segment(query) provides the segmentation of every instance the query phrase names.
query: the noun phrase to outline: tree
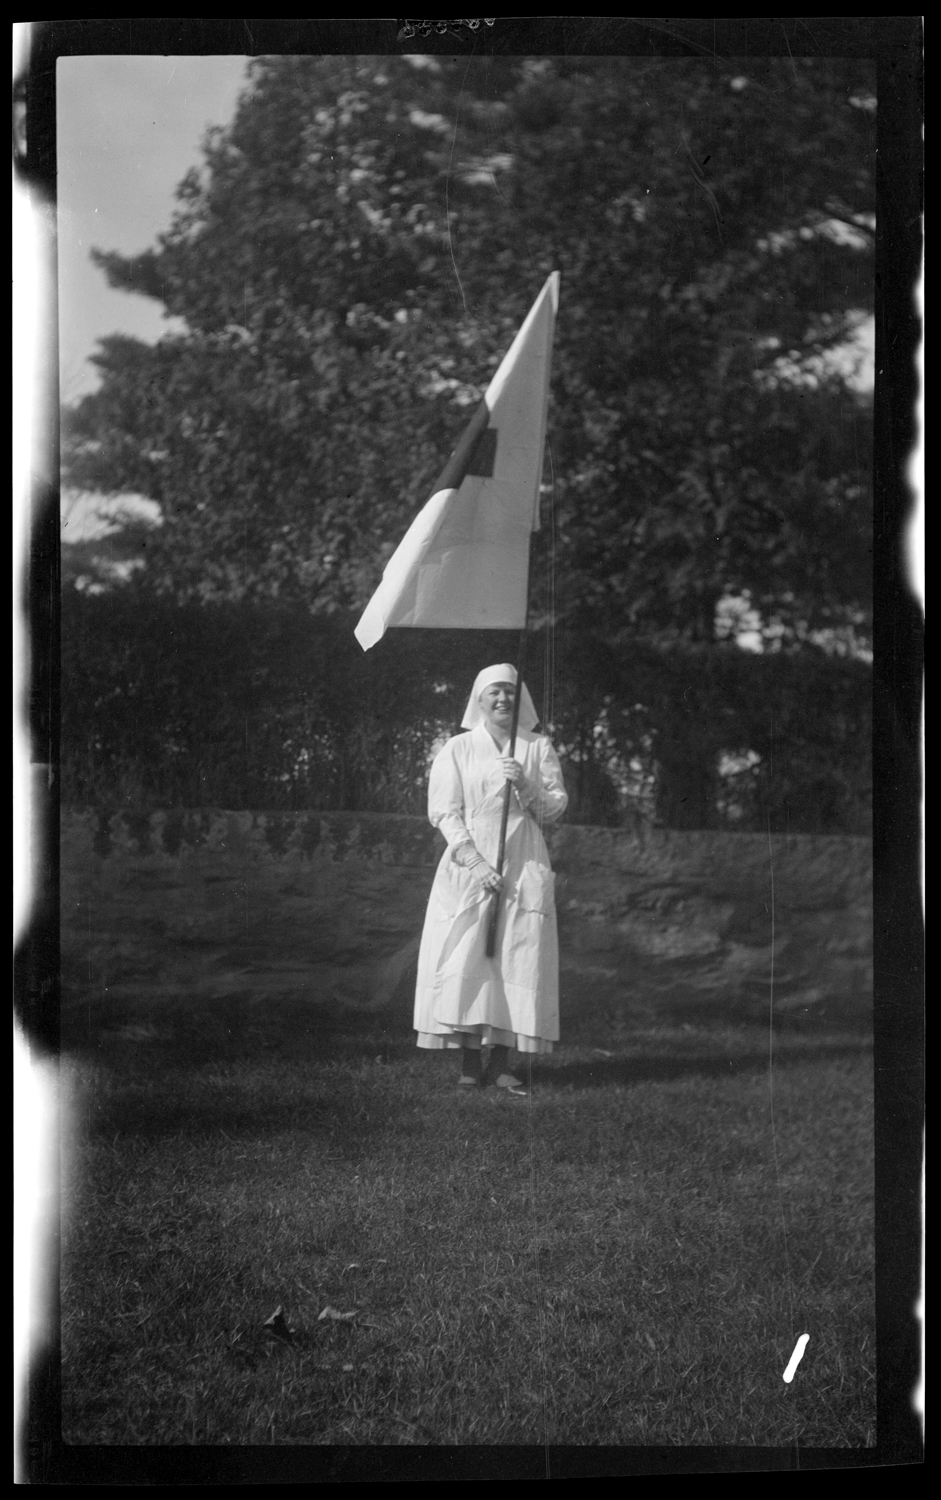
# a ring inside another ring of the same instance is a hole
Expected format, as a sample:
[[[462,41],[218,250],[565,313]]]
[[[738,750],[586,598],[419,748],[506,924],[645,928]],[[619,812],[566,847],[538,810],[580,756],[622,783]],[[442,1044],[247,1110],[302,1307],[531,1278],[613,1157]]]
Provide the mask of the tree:
[[[148,581],[179,599],[298,599],[315,612],[360,608],[412,516],[545,274],[558,267],[563,280],[550,421],[553,494],[535,556],[536,603],[563,631],[622,653],[641,642],[673,654],[718,644],[717,614],[724,599],[748,600],[770,645],[813,653],[826,638],[866,642],[869,612],[868,399],[848,383],[836,357],[871,304],[873,93],[870,65],[855,60],[477,59],[260,58],[232,127],[207,138],[204,167],[183,182],[172,228],[143,257],[97,256],[113,283],[157,297],[188,329],[151,349],[127,339],[105,340],[97,358],[103,385],[64,417],[66,477],[74,484],[152,496],[164,517],[147,550]],[[716,755],[704,754],[702,721],[654,725],[662,816],[703,827],[715,802]]]

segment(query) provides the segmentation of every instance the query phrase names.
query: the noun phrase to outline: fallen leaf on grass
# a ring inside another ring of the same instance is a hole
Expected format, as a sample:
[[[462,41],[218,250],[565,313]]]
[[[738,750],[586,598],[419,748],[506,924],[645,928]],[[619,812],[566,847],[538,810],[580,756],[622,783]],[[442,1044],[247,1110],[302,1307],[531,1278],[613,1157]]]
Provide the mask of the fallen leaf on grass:
[[[293,1331],[288,1325],[284,1317],[282,1304],[278,1306],[262,1326],[266,1334],[279,1339],[287,1343],[291,1343],[293,1339]]]
[[[328,1320],[339,1321],[348,1321],[356,1317],[359,1310],[355,1309],[348,1311],[341,1311],[329,1305],[319,1313],[318,1321]]]

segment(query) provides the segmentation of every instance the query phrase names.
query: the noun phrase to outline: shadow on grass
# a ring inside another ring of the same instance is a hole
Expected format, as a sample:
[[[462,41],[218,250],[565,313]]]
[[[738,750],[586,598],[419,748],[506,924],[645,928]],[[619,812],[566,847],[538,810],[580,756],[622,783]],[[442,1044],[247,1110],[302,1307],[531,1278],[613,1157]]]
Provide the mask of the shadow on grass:
[[[769,1063],[769,1047],[756,1044],[730,1052],[693,1050],[655,1055],[631,1054],[629,1043],[621,1055],[568,1061],[562,1057],[534,1062],[532,1072],[533,1086],[539,1088],[598,1088],[652,1081],[661,1082],[693,1076],[719,1078],[766,1071]],[[776,1069],[842,1056],[857,1056],[872,1052],[871,1041],[865,1036],[847,1034],[843,1037],[827,1038],[805,1042],[792,1042],[775,1048],[774,1065]]]
[[[411,1016],[391,1018],[356,1011],[332,1002],[274,999],[240,995],[190,1001],[186,996],[170,995],[144,1003],[104,1001],[63,1006],[61,1033],[62,1054],[123,1069],[134,1059],[146,1059],[146,1066],[161,1072],[173,1069],[198,1069],[214,1064],[228,1065],[282,1061],[289,1066],[306,1063],[312,1066],[355,1053],[365,1056],[405,1050],[411,1038]]]
[[[374,1115],[349,1106],[340,1094],[327,1102],[320,1100],[307,1106],[296,1102],[260,1101],[234,1093],[224,1098],[208,1091],[203,1095],[177,1099],[152,1096],[144,1101],[129,1094],[112,1101],[89,1121],[89,1139],[121,1135],[146,1140],[178,1135],[192,1141],[225,1135],[237,1140],[302,1133],[307,1141],[362,1147],[364,1142],[381,1135],[408,1133],[408,1124],[377,1111]]]
[[[62,1059],[76,1068],[75,1125],[88,1139],[116,1134],[143,1139],[172,1135],[204,1139],[222,1132],[233,1137],[256,1137],[300,1132],[312,1142],[363,1143],[383,1133],[407,1133],[413,1128],[396,1083],[396,1069],[377,1066],[368,1089],[354,1083],[349,1068],[404,1060],[411,1052],[408,1034],[393,1038],[381,1028],[360,1026],[351,1036],[348,1018],[320,1008],[254,1007],[240,999],[192,1010],[175,1003],[131,1015],[116,1006],[63,1019]]]
[[[138,1137],[278,1134],[294,1131],[353,1150],[381,1133],[407,1134],[421,1129],[411,1109],[404,1069],[418,1061],[409,1008],[360,1013],[340,1005],[230,995],[196,1002],[177,994],[135,1005],[112,1001],[72,1006],[63,1012],[63,1053],[92,1068],[100,1081],[85,1089],[80,1106],[82,1132],[99,1137],[109,1132]],[[695,1077],[726,1078],[768,1070],[768,1028],[717,1020],[691,1025],[678,1018],[619,1015],[580,1023],[574,1039],[532,1065],[533,1084],[539,1091],[598,1089]],[[775,1068],[869,1052],[872,1041],[864,1029],[797,1031],[785,1025],[775,1031]],[[454,1058],[436,1055],[434,1074],[453,1071]],[[437,1085],[423,1055],[425,1087]],[[369,1077],[356,1076],[365,1065]]]

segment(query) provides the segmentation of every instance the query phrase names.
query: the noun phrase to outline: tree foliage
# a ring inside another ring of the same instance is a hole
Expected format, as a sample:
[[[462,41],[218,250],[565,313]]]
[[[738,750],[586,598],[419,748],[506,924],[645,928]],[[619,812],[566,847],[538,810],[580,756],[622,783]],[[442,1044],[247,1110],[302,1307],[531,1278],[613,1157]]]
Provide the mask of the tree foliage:
[[[816,654],[821,641],[866,644],[870,604],[869,404],[841,369],[841,352],[871,305],[874,87],[866,61],[822,59],[723,60],[493,57],[464,58],[258,58],[231,128],[209,133],[202,166],[181,183],[175,220],[154,248],[137,257],[97,254],[112,283],[158,298],[186,329],[151,348],[129,338],[104,339],[96,358],[102,386],[64,415],[65,480],[109,492],[134,491],[160,503],[163,521],[146,548],[146,584],[180,602],[294,601],[313,614],[359,610],[363,605],[546,274],[562,271],[543,528],[535,540],[535,606],[578,651],[656,649],[685,662],[720,645],[717,615],[723,600],[747,601],[768,646]],[[700,723],[676,723],[672,742],[660,720],[661,808],[701,826],[716,802],[715,758]]]

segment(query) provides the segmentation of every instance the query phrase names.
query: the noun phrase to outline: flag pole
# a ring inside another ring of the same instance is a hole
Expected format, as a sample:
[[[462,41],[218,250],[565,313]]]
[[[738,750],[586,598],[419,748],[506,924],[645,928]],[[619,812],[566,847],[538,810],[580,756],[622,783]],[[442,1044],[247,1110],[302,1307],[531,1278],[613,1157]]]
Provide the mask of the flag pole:
[[[532,534],[531,532],[527,560],[524,622],[519,643],[516,690],[510,731],[509,754],[514,758],[527,651],[532,560]],[[502,876],[503,870],[510,803],[514,785],[508,780],[505,784],[496,869],[498,875]],[[496,950],[497,928],[503,891],[497,890],[491,898],[485,952],[488,958],[494,957]],[[545,425],[547,416],[549,363],[547,362],[545,395],[542,413],[542,444],[536,490],[534,520],[539,514],[542,467],[546,437]],[[548,361],[551,362],[552,337],[550,333]],[[556,280],[556,297],[558,288],[558,273],[553,273]]]
[[[520,636],[517,670],[517,679],[511,723],[509,746],[509,757],[514,758],[526,659],[528,636],[529,590],[531,566],[530,560],[527,567],[526,622]],[[500,833],[496,867],[497,874],[502,876],[503,870],[510,803],[514,786],[508,779],[505,783]],[[501,891],[495,891],[491,897],[485,954],[492,959],[496,950],[497,927],[501,902]]]
[[[542,465],[545,454],[551,356],[560,277],[552,271],[490,382],[460,442],[442,472],[429,500],[413,521],[383,571],[381,583],[369,601],[353,633],[366,652],[393,626],[436,628],[499,629],[519,626],[520,602],[523,616],[508,755],[515,758],[529,621],[532,533],[538,526]],[[505,781],[497,871],[502,877],[513,782]],[[500,900],[499,892],[488,911],[487,956],[494,956]],[[523,578],[522,536],[527,536],[523,598],[518,590]],[[530,463],[536,460],[535,489]]]

